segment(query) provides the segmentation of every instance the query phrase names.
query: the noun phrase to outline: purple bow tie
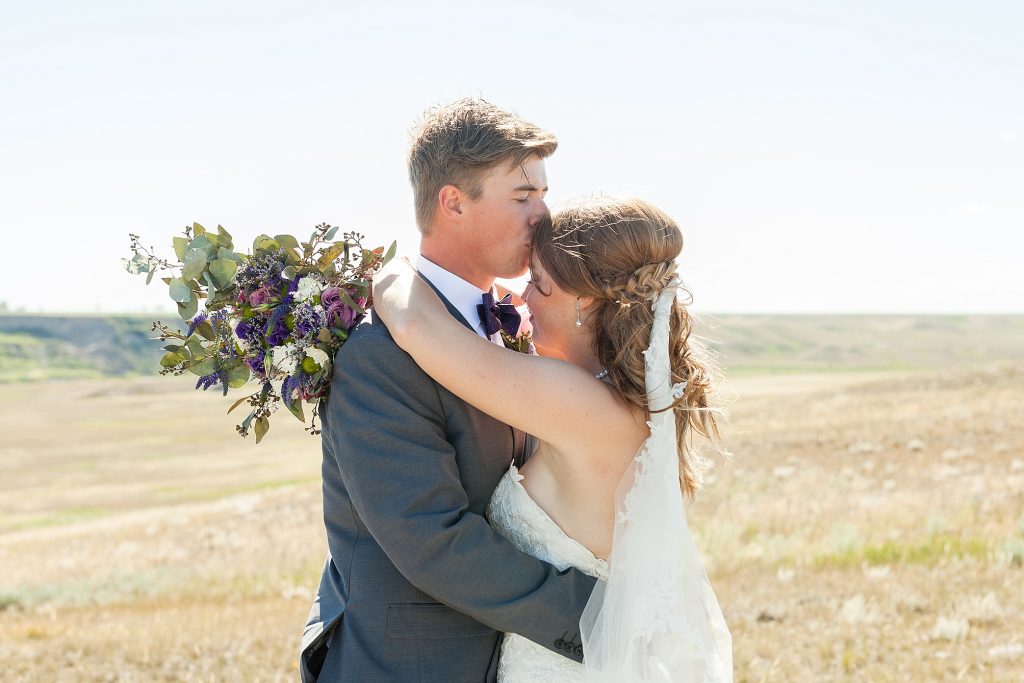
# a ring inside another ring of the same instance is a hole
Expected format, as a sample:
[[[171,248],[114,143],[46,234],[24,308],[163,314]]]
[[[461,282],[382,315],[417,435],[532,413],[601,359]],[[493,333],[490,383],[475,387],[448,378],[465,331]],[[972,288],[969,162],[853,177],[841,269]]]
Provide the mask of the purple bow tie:
[[[489,292],[485,292],[482,296],[482,303],[477,305],[478,312],[485,331],[488,337],[501,330],[513,338],[518,334],[521,318],[519,313],[511,302],[511,293],[507,295],[499,301],[495,302],[493,295]]]

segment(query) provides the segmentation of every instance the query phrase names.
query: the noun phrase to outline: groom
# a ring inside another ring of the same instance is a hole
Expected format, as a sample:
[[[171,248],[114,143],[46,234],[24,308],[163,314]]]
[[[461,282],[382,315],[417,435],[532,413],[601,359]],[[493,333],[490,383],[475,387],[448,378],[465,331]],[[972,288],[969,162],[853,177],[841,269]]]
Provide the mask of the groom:
[[[335,359],[330,398],[323,411],[323,496],[329,553],[304,634],[300,666],[303,681],[495,681],[502,632],[515,632],[575,660],[582,660],[578,624],[595,580],[573,569],[563,572],[518,550],[489,526],[483,515],[494,488],[512,463],[523,462],[525,435],[471,407],[433,381],[394,343],[384,325],[371,316],[354,331]],[[418,270],[439,294],[454,317],[486,338],[476,306],[497,277],[516,277],[526,272],[533,229],[547,213],[544,159],[557,148],[555,136],[484,101],[469,98],[429,112],[413,134],[408,163],[421,239]]]

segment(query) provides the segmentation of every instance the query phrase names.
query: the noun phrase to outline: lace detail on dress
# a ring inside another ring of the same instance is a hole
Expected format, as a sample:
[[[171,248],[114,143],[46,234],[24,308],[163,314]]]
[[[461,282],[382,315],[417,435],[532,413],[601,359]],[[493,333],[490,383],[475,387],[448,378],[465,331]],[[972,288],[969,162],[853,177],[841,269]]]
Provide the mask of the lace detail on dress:
[[[573,566],[589,575],[602,579],[608,577],[608,564],[596,557],[583,545],[566,535],[529,495],[521,483],[523,477],[513,465],[500,481],[488,506],[486,514],[492,526],[522,551],[549,563],[562,570]],[[504,637],[499,664],[498,679],[500,683],[556,683],[582,681],[583,665],[511,632]],[[567,634],[566,638],[575,639],[576,634]]]

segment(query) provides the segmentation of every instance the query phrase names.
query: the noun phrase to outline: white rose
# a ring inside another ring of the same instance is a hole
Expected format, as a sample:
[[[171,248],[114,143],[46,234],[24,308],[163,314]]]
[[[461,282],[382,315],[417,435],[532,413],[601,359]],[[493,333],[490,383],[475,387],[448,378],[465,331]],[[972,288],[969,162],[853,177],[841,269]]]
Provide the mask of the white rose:
[[[313,275],[307,275],[299,281],[295,295],[296,300],[301,301],[308,301],[314,296],[319,295],[323,288],[323,284],[317,276]]]

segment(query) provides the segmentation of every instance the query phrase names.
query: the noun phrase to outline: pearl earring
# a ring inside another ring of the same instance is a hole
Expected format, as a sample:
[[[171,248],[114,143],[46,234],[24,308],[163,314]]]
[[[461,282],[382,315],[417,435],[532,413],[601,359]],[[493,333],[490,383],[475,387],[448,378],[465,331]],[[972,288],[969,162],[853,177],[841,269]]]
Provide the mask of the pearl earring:
[[[580,309],[579,300],[577,297],[576,304],[576,311],[577,315],[575,323],[575,326],[578,328],[582,326],[581,312]]]

